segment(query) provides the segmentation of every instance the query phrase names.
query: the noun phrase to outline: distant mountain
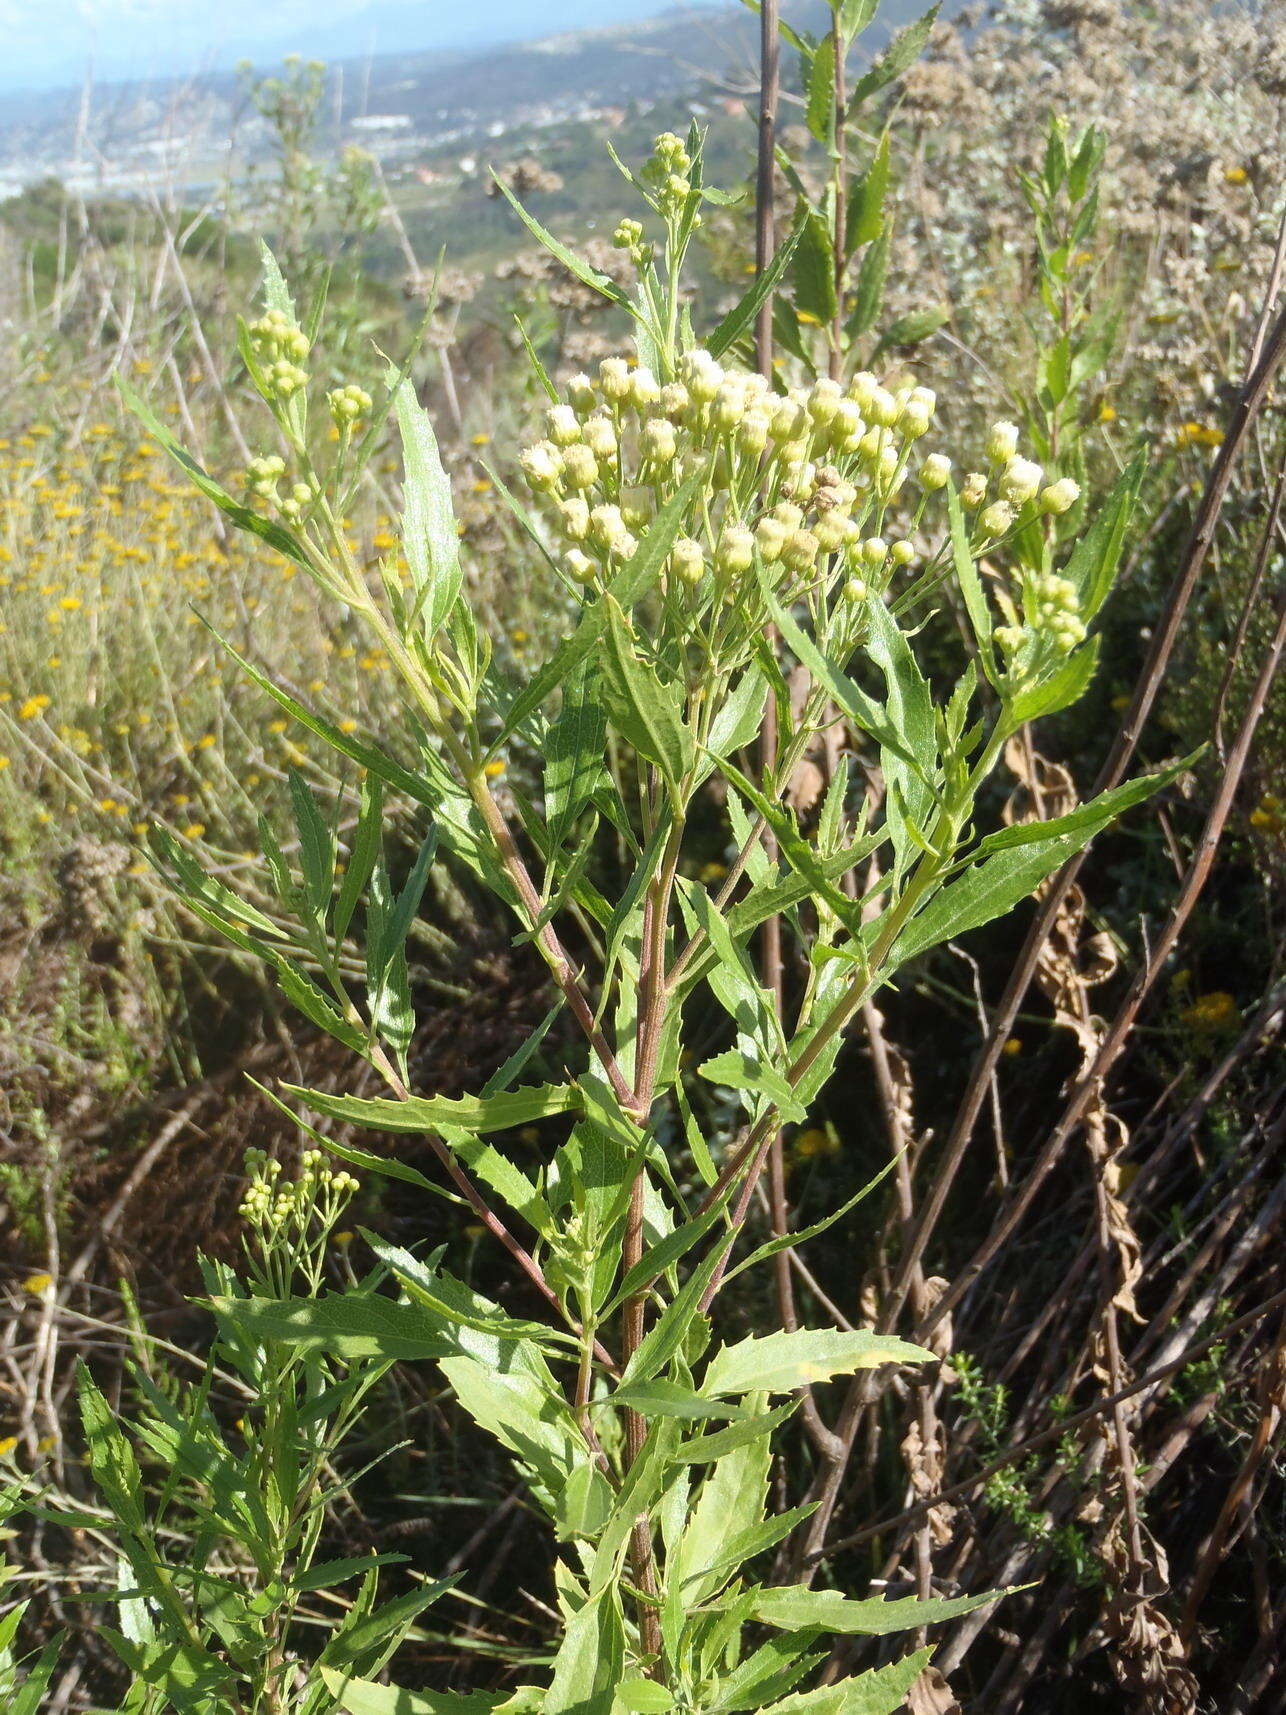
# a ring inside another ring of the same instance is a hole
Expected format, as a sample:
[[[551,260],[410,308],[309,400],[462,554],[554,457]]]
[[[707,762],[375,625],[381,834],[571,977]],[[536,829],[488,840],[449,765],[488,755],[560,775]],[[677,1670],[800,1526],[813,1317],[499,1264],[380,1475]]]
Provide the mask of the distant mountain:
[[[328,150],[354,140],[395,161],[446,142],[479,140],[516,127],[678,95],[733,71],[744,85],[753,79],[759,26],[753,12],[731,0],[698,0],[631,24],[571,31],[482,51],[418,49],[331,61],[321,147]],[[45,175],[84,190],[140,191],[159,180],[180,185],[218,182],[232,159],[252,162],[267,149],[267,129],[245,102],[234,74],[219,71],[185,79],[163,79],[5,96],[0,105],[0,198]],[[426,8],[392,0],[362,13],[378,22],[381,38],[404,28],[422,40]],[[886,0],[871,46],[922,9],[917,0]],[[799,24],[822,30],[830,11],[824,0],[799,0],[785,10]],[[323,34],[298,45],[311,56],[326,58]]]

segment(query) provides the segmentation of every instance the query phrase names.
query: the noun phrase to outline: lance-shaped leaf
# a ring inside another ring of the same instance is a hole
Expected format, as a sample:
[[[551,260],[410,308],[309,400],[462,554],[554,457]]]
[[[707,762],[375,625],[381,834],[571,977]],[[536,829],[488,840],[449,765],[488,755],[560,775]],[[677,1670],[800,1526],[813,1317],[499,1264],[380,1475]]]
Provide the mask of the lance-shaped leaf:
[[[700,479],[693,475],[659,511],[642,536],[636,551],[612,580],[605,594],[587,606],[571,635],[540,670],[510,706],[490,754],[494,754],[517,728],[556,690],[562,687],[574,670],[598,647],[609,619],[605,595],[609,594],[627,611],[654,584],[677,535]]]
[[[202,494],[211,501],[238,527],[256,536],[277,552],[316,578],[318,573],[302,544],[283,526],[261,517],[235,499],[196,462],[127,382],[117,374],[115,384],[126,406]]]
[[[1147,463],[1146,453],[1139,452],[1128,464],[1069,559],[1064,574],[1076,588],[1081,618],[1088,621],[1099,611],[1112,589],[1128,529],[1135,510]]]
[[[934,1354],[900,1339],[863,1330],[804,1329],[747,1338],[718,1350],[709,1363],[700,1390],[713,1396],[753,1392],[786,1393],[809,1384],[887,1364],[934,1362]]]
[[[948,1599],[853,1600],[836,1590],[815,1590],[802,1586],[784,1586],[756,1590],[752,1598],[753,1618],[785,1630],[819,1629],[834,1634],[876,1636],[888,1635],[957,1618],[999,1600],[1006,1592],[996,1591],[976,1596]]]
[[[753,324],[761,306],[775,289],[791,260],[803,229],[797,225],[778,248],[767,268],[763,270],[750,290],[719,323],[706,342],[706,347],[714,358],[722,357]]]
[[[896,35],[884,54],[853,86],[847,111],[851,119],[855,116],[863,103],[902,74],[921,54],[938,15],[939,5],[934,5],[931,10]]]
[[[559,713],[550,725],[544,747],[545,814],[549,859],[552,863],[572,826],[602,779],[606,736],[606,715],[596,678],[586,663],[567,680]]]
[[[803,1120],[804,1111],[782,1073],[774,1066],[736,1050],[729,1050],[706,1061],[698,1067],[699,1075],[714,1083],[754,1096],[768,1097],[784,1121]],[[752,1111],[757,1104],[749,1103]]]
[[[487,1097],[466,1096],[459,1098],[354,1098],[283,1083],[283,1092],[304,1102],[315,1111],[374,1130],[402,1133],[459,1130],[475,1134],[499,1131],[534,1122],[554,1114],[577,1110],[581,1105],[580,1091],[573,1085],[524,1087]]]
[[[401,1303],[370,1291],[283,1300],[216,1297],[210,1301],[217,1315],[257,1339],[274,1340],[301,1350],[321,1352],[348,1363],[373,1358],[391,1362],[443,1359],[459,1353],[460,1342],[446,1325],[419,1305]]]
[[[1163,770],[1131,781],[1052,821],[1027,823],[992,834],[983,841],[963,874],[943,888],[911,922],[896,944],[895,959],[900,963],[1006,913],[1125,810],[1147,798],[1192,765],[1192,756]]]
[[[350,1678],[336,1668],[322,1667],[321,1672],[324,1683],[344,1715],[490,1715],[511,1699],[511,1692],[468,1692],[409,1691],[395,1686],[377,1684],[366,1680]]]
[[[662,681],[655,669],[638,654],[625,612],[609,593],[607,597],[607,646],[602,658],[601,684],[608,712],[613,724],[641,758],[655,765],[673,795],[677,795],[680,783],[692,767],[695,752],[693,737],[685,719],[685,693],[680,681]]]
[[[428,414],[420,405],[409,379],[399,381],[393,399],[403,446],[404,482],[402,542],[415,591],[415,607],[430,638],[441,628],[459,597],[462,574],[450,484],[444,469]]]
[[[610,301],[633,311],[629,297],[606,275],[597,270],[551,234],[542,224],[523,207],[508,185],[497,175],[493,173],[493,181],[527,228],[542,246],[564,266],[575,278]]]

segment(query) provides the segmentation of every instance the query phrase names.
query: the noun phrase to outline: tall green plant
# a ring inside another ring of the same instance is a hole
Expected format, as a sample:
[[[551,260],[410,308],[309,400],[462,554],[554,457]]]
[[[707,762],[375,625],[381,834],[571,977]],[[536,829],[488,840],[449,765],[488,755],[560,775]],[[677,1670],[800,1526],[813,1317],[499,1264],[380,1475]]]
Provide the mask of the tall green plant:
[[[391,373],[382,406],[351,386],[326,397],[339,436],[325,469],[309,453],[311,340],[270,257],[264,315],[242,330],[242,355],[275,425],[278,449],[255,462],[244,504],[199,468],[137,399],[133,406],[225,516],[289,558],[389,656],[403,701],[405,744],[399,757],[327,721],[250,660],[242,666],[285,710],[363,772],[360,814],[351,833],[294,778],[294,856],[266,838],[266,869],[281,906],[270,919],[163,836],[155,857],[196,916],[272,967],[298,1009],[379,1073],[387,1093],[371,1099],[283,1085],[279,1098],[334,1122],[428,1139],[448,1181],[527,1275],[542,1317],[516,1318],[428,1259],[367,1234],[376,1270],[342,1293],[265,1282],[248,1295],[215,1282],[214,1308],[227,1335],[311,1361],[433,1359],[478,1427],[507,1447],[555,1536],[561,1631],[548,1675],[510,1697],[396,1692],[333,1658],[296,1674],[286,1661],[259,1701],[210,1700],[202,1709],[320,1710],[331,1703],[356,1715],[510,1707],[557,1715],[625,1710],[894,1711],[929,1652],[810,1691],[827,1636],[916,1630],[989,1600],[856,1601],[835,1590],[762,1586],[754,1566],[807,1512],[770,1507],[770,1450],[802,1387],[873,1367],[930,1363],[930,1354],[897,1339],[824,1326],[722,1339],[713,1312],[723,1283],[808,1232],[743,1250],[753,1191],[777,1127],[802,1121],[833,1071],[846,1027],[866,998],[918,955],[1011,909],[1102,828],[1177,771],[1137,780],[1052,821],[982,832],[978,801],[1010,734],[1078,697],[1094,668],[1091,624],[1111,589],[1128,512],[1128,486],[1059,565],[1043,522],[1076,498],[1017,451],[1017,431],[1001,423],[960,493],[935,438],[933,394],[868,372],[782,391],[722,360],[755,317],[763,283],[699,345],[681,284],[682,261],[709,191],[697,133],[664,137],[634,180],[649,219],[618,233],[635,262],[636,290],[623,292],[524,217],[537,236],[632,319],[634,347],[550,394],[545,435],[520,456],[530,496],[511,505],[569,604],[568,636],[528,679],[505,676],[470,610],[450,491],[429,421],[402,374]],[[414,1021],[405,942],[439,849],[497,895],[543,960],[579,1043],[557,1075],[531,1080],[546,1025],[477,1093],[452,1100],[415,1094],[407,1061]],[[368,578],[345,540],[345,507],[387,412],[397,419],[405,466],[401,549]],[[872,797],[842,768],[811,823],[787,807],[788,781],[833,702],[885,789]],[[916,634],[953,582],[968,616],[976,658],[953,685],[930,681],[917,658]],[[753,970],[752,936],[770,913],[788,918],[805,969],[784,1023]],[[690,878],[683,861],[715,775],[723,780],[732,863],[717,892]],[[385,791],[421,805],[426,832],[418,860],[395,886],[381,851]],[[717,1156],[695,1118],[692,1091],[725,1091],[744,1115],[738,1137]],[[725,1047],[693,1067],[685,1050],[698,991],[725,1014]],[[782,743],[769,779],[751,779],[744,759],[768,697],[776,701]],[[348,1163],[434,1188],[410,1165],[318,1137]],[[539,790],[495,787],[498,760],[516,751],[538,761]],[[623,884],[611,887],[596,856],[606,835],[629,854]],[[806,682],[801,698],[763,636],[771,622]],[[537,1121],[552,1143],[536,1165],[512,1136]],[[355,933],[365,945],[366,983],[354,985],[340,950]],[[153,1679],[147,1709],[193,1706]]]

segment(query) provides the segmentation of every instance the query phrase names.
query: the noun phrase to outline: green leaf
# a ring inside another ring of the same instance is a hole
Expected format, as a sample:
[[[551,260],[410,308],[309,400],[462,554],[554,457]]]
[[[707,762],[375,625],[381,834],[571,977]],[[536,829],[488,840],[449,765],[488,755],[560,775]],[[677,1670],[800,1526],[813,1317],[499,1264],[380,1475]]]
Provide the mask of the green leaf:
[[[412,1691],[352,1678],[333,1668],[321,1667],[321,1677],[344,1715],[489,1715],[509,1700],[511,1693]]]
[[[558,240],[525,209],[509,187],[493,172],[493,181],[527,228],[542,246],[581,282],[610,301],[634,312],[629,297],[607,276],[601,273]]]
[[[1062,659],[1054,669],[1007,700],[1006,717],[1009,725],[1014,731],[1023,724],[1060,711],[1078,701],[1092,680],[1097,667],[1100,650],[1100,638],[1095,636]]]
[[[890,135],[885,129],[866,175],[850,192],[846,218],[846,250],[849,257],[864,244],[869,244],[879,237],[884,228],[884,208],[890,177]]]
[[[838,303],[836,290],[835,257],[830,235],[823,217],[815,209],[807,208],[802,212],[800,220],[800,238],[795,255],[794,269],[796,310],[810,316],[823,327],[829,327],[837,311]]]
[[[607,719],[596,676],[586,662],[567,680],[559,713],[550,725],[544,747],[545,814],[549,860],[552,864],[568,833],[595,790],[603,775]]]
[[[740,1418],[746,1415],[745,1411],[724,1401],[711,1400],[680,1384],[657,1376],[651,1380],[618,1387],[607,1402],[615,1407],[633,1409],[648,1417],[665,1416],[694,1421],[712,1419]]]
[[[573,633],[538,672],[510,707],[490,753],[494,755],[508,738],[553,691],[563,686],[573,671],[599,646],[608,620],[606,596],[610,594],[626,611],[654,584],[684,520],[701,477],[693,475],[660,510],[643,535],[633,556],[615,577],[605,593],[585,609]]]
[[[676,1355],[697,1315],[700,1301],[720,1262],[736,1239],[736,1231],[721,1234],[646,1335],[630,1360],[622,1377],[621,1386],[630,1386],[652,1379]]]
[[[887,1364],[935,1362],[933,1353],[894,1337],[877,1335],[866,1330],[804,1329],[749,1337],[717,1351],[707,1368],[701,1391],[713,1395],[755,1392],[783,1393],[837,1376]]]
[[[850,47],[854,41],[874,18],[878,9],[879,0],[841,0],[838,12],[839,26],[841,38],[846,46]]]
[[[1147,464],[1147,453],[1140,451],[1128,464],[1069,559],[1064,574],[1077,589],[1081,616],[1086,622],[1097,613],[1107,598],[1115,578],[1125,540],[1137,503]]]
[[[362,779],[360,809],[358,819],[338,897],[333,908],[332,923],[336,940],[343,940],[381,849],[383,799],[382,786],[378,776],[368,770]]]
[[[761,306],[775,289],[788,266],[801,236],[802,228],[797,225],[778,248],[768,265],[760,274],[752,287],[720,322],[706,341],[706,349],[718,359],[753,325]]]
[[[232,498],[181,446],[135,391],[117,373],[114,382],[126,406],[202,494],[216,505],[235,525],[262,540],[272,549],[315,577],[316,571],[303,545],[281,525],[263,518]]]
[[[299,851],[307,905],[314,915],[321,917],[329,904],[333,886],[335,857],[333,837],[302,774],[294,766],[287,771],[295,824],[299,839]]]
[[[836,1590],[814,1590],[804,1586],[782,1586],[753,1591],[751,1612],[756,1620],[787,1630],[814,1628],[833,1634],[873,1636],[889,1635],[960,1617],[998,1600],[1005,1592],[991,1592],[978,1596],[951,1599],[929,1598],[853,1600]]]
[[[805,1117],[805,1113],[782,1073],[769,1063],[762,1062],[736,1050],[730,1050],[708,1060],[697,1068],[699,1074],[710,1082],[740,1091],[768,1097],[785,1121],[799,1121]]]
[[[155,862],[188,903],[202,905],[211,916],[217,919],[227,918],[273,940],[284,939],[284,932],[280,926],[241,898],[215,877],[208,874],[191,852],[162,827],[149,829],[148,842]]]
[[[276,1300],[253,1297],[242,1299],[215,1297],[211,1302],[217,1314],[255,1338],[276,1341],[304,1351],[320,1352],[348,1363],[374,1358],[391,1362],[447,1358],[460,1351],[459,1341],[419,1305],[401,1303],[368,1290],[317,1297]]]
[[[887,351],[914,346],[928,338],[950,320],[951,311],[941,306],[920,311],[910,312],[894,320],[884,330],[872,353],[872,360],[877,359]]]
[[[615,1590],[610,1588],[589,1599],[567,1622],[555,1660],[553,1676],[542,1706],[543,1715],[610,1715],[624,1659],[624,1631]]]
[[[405,1133],[456,1129],[475,1134],[510,1129],[560,1113],[577,1110],[581,1104],[580,1093],[574,1085],[525,1087],[484,1098],[476,1096],[390,1099],[347,1097],[282,1083],[283,1092],[297,1098],[316,1111],[372,1130]]]
[[[655,1680],[633,1677],[621,1681],[616,1691],[616,1706],[633,1715],[662,1715],[674,1706],[675,1696],[667,1687]]]
[[[849,120],[854,119],[863,103],[903,73],[920,56],[938,16],[939,6],[935,4],[929,12],[897,34],[881,58],[854,84],[847,109]]]
[[[499,1341],[565,1339],[574,1343],[573,1337],[535,1322],[512,1317],[439,1266],[430,1266],[401,1247],[384,1240],[363,1228],[361,1233],[376,1259],[388,1269],[418,1306],[422,1306],[453,1340],[459,1328],[473,1328]]]
[[[734,1422],[726,1428],[697,1436],[685,1442],[675,1454],[676,1460],[687,1463],[713,1463],[753,1440],[768,1437],[796,1411],[799,1401],[792,1400],[781,1406],[767,1411],[757,1411]]]
[[[805,118],[808,128],[817,142],[828,148],[833,144],[835,127],[835,46],[833,36],[828,34],[822,41],[813,57],[808,79],[808,88]]]
[[[236,649],[207,621],[203,620],[211,633],[243,671],[299,723],[321,738],[336,752],[346,756],[423,805],[436,809],[436,799],[427,781],[388,758],[378,749],[344,732],[324,717],[309,710],[286,691],[278,686]]]
[[[953,480],[948,478],[947,491],[950,538],[957,577],[985,674],[989,682],[995,686],[999,677],[992,639],[992,621],[989,607],[969,544],[969,537],[958,492]]]
[[[431,639],[445,622],[460,595],[462,573],[450,482],[445,473],[429,416],[419,403],[409,378],[398,381],[393,399],[403,447],[404,496],[401,538],[416,595],[415,609],[421,616],[427,638]]]
[[[691,768],[694,757],[694,742],[685,718],[685,690],[679,681],[662,682],[654,668],[640,657],[635,648],[631,628],[622,608],[609,593],[607,601],[607,648],[602,657],[601,683],[609,717],[616,728],[641,757],[655,766],[676,799],[683,779]]]
[[[886,223],[879,234],[868,247],[861,263],[854,295],[854,307],[848,319],[848,328],[852,338],[864,335],[874,326],[881,308],[888,267],[893,229],[891,223]]]
[[[1193,763],[1190,757],[1165,769],[1127,783],[1050,822],[1024,824],[987,836],[964,873],[941,890],[909,925],[896,944],[895,957],[899,963],[1005,914],[1119,815],[1164,786]]]

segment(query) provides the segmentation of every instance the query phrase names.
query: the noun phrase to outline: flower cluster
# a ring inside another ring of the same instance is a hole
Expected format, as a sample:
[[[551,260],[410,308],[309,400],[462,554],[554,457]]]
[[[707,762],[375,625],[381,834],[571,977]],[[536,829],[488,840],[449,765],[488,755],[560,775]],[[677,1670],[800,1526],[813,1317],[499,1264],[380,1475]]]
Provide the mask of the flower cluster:
[[[325,1233],[334,1223],[343,1208],[360,1187],[358,1181],[346,1171],[331,1169],[318,1148],[303,1151],[298,1179],[283,1180],[281,1163],[258,1150],[247,1151],[245,1162],[250,1181],[239,1208],[240,1218],[257,1231],[262,1243],[305,1239],[317,1226]]]
[[[261,365],[264,384],[270,393],[283,400],[288,400],[307,385],[308,375],[302,367],[310,354],[310,343],[303,331],[280,310],[271,310],[248,327],[250,343]]]
[[[546,410],[546,437],[522,452],[521,466],[562,549],[562,562],[577,582],[600,587],[636,550],[640,535],[659,508],[695,476],[698,491],[666,566],[666,593],[685,592],[689,607],[753,602],[751,571],[757,560],[792,600],[806,588],[837,586],[856,601],[918,555],[906,532],[886,540],[893,504],[911,474],[914,449],[932,425],[936,401],[931,390],[910,384],[890,389],[865,372],[846,389],[828,378],[778,395],[762,375],[726,367],[698,348],[680,358],[675,379],[662,386],[649,368],[615,357],[602,360],[595,378],[581,373],[568,383],[566,398]],[[917,528],[930,497],[945,486],[951,461],[932,453],[922,462],[910,530]]]
[[[327,397],[331,415],[337,427],[341,429],[350,428],[370,415],[372,408],[371,395],[355,384],[347,384],[331,391]]]

